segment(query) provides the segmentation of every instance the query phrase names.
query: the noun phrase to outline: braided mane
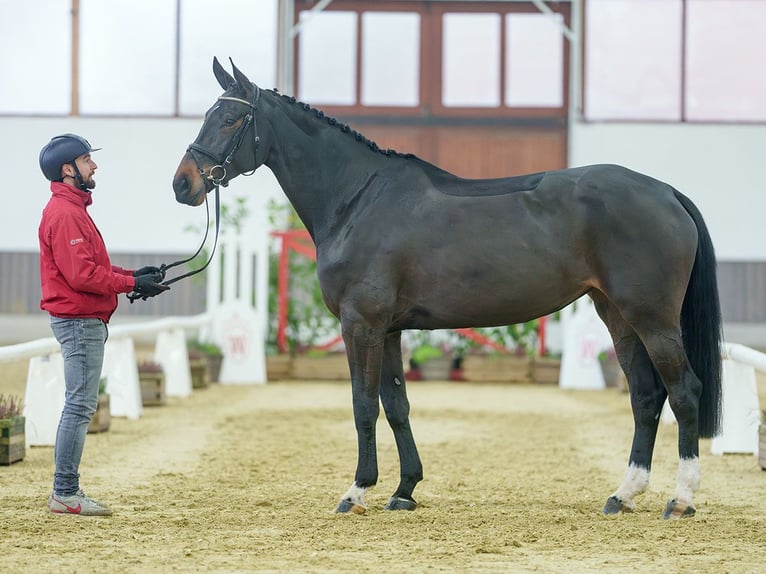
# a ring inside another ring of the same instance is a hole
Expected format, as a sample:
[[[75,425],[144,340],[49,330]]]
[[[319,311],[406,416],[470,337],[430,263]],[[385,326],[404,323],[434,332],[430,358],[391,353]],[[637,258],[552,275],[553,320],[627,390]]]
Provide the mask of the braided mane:
[[[391,149],[382,149],[373,141],[369,139],[361,133],[353,129],[348,125],[343,123],[306,103],[299,101],[294,97],[279,93],[277,89],[275,88],[270,91],[292,105],[298,106],[307,112],[313,112],[316,117],[321,120],[324,119],[328,124],[337,128],[342,132],[350,135],[359,142],[368,146],[372,151],[380,153],[386,156],[392,156],[406,158],[417,158],[412,153],[401,153]]]

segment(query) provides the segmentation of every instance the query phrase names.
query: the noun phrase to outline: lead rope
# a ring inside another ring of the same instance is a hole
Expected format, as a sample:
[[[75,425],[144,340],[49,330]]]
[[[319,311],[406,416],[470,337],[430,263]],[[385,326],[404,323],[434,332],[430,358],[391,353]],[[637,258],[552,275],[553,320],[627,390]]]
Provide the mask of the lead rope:
[[[168,280],[164,280],[166,272],[172,268],[189,262],[196,258],[202,250],[206,242],[210,225],[210,211],[206,194],[205,201],[207,217],[206,230],[200,246],[193,255],[185,259],[168,264],[163,263],[160,267],[160,271],[162,275],[162,285],[168,286],[182,279],[192,276],[205,270],[211,262],[216,250],[220,227],[220,202],[219,185],[215,185],[215,235],[213,247],[207,260],[203,266],[199,268]],[[126,295],[131,304],[138,299],[145,300],[148,298],[144,295],[134,291]]]

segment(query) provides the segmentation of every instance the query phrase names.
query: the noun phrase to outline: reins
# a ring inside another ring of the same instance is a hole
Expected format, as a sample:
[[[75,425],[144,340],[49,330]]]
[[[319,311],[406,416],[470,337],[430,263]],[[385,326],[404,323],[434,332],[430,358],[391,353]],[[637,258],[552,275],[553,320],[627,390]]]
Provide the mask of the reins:
[[[220,156],[196,142],[189,145],[187,150],[196,164],[199,174],[204,178],[213,183],[215,192],[215,238],[209,257],[203,266],[168,280],[164,280],[166,272],[172,268],[189,262],[196,258],[202,251],[207,239],[210,226],[210,211],[206,193],[205,200],[207,216],[206,230],[200,246],[191,257],[168,264],[161,264],[160,269],[163,280],[161,284],[167,286],[205,270],[211,262],[215,253],[220,229],[220,196],[219,189],[220,185],[227,186],[228,182],[222,183],[227,174],[226,167],[231,164],[234,155],[241,145],[249,127],[253,125],[254,143],[253,153],[255,161],[253,170],[242,175],[252,175],[257,167],[257,153],[260,141],[258,134],[255,114],[260,94],[260,88],[253,83],[254,92],[252,102],[244,99],[228,96],[220,96],[218,100],[237,102],[248,106],[252,109],[244,116],[242,124],[233,137],[228,152]],[[201,153],[216,162],[206,173],[194,152]],[[131,303],[138,299],[146,299],[146,296],[134,291],[127,296]],[[216,177],[216,172],[220,172],[220,176]]]
[[[195,259],[202,251],[207,240],[210,227],[210,212],[206,194],[205,199],[206,212],[207,216],[205,233],[199,247],[195,253],[186,259],[178,260],[169,264],[161,264],[159,268],[162,275],[162,285],[168,286],[180,280],[194,275],[201,272],[207,268],[211,262],[215,252],[219,235],[220,227],[220,200],[219,185],[215,185],[215,236],[213,245],[208,258],[204,265],[198,268],[168,280],[164,280],[166,272],[172,268],[189,262]],[[139,299],[145,300],[145,296],[135,291],[126,295],[131,303]]]

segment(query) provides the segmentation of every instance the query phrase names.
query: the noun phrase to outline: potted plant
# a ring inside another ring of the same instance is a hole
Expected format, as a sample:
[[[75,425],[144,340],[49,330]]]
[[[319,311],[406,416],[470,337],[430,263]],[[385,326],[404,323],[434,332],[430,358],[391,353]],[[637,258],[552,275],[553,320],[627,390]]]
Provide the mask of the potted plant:
[[[447,336],[445,331],[415,330],[403,332],[402,337],[402,343],[405,355],[409,355],[409,369],[405,373],[405,378],[410,381],[431,380],[449,380],[450,358],[451,352],[447,343]]]
[[[24,459],[26,446],[25,439],[25,418],[22,414],[22,400],[14,395],[6,395],[0,394],[0,465],[9,465]]]
[[[107,379],[103,377],[99,380],[98,401],[97,409],[88,427],[88,433],[95,433],[107,431],[109,429],[111,420],[110,413],[110,398],[106,391]]]
[[[507,382],[528,383],[533,381],[533,356],[537,340],[537,321],[533,320],[522,324],[475,329],[477,333],[491,342],[495,348],[485,346],[473,341],[463,361],[463,378],[468,381],[479,382]]]
[[[166,404],[165,380],[163,367],[158,363],[150,361],[145,361],[138,364],[139,383],[141,388],[142,402],[143,406],[161,406]]]
[[[196,349],[187,349],[188,354],[188,358],[192,387],[194,389],[206,388],[208,385],[207,374],[207,361],[205,355],[200,351]]]
[[[194,339],[187,342],[187,348],[190,352],[195,351],[199,352],[204,358],[206,362],[206,380],[209,382],[218,382],[220,378],[220,373],[223,357],[223,353],[220,347],[214,343],[210,342],[204,342],[198,339]]]

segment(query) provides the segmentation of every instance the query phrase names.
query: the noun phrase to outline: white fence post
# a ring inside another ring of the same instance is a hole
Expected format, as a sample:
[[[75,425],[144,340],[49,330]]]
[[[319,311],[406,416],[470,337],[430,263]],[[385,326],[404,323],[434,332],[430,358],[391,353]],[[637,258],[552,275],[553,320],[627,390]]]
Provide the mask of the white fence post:
[[[162,366],[165,378],[166,396],[187,397],[192,393],[192,387],[185,333],[183,329],[177,328],[158,333],[155,349],[154,360]]]
[[[598,358],[598,354],[603,350],[612,348],[612,342],[607,328],[599,317],[591,300],[587,296],[579,299],[573,312],[569,309],[562,313],[562,324],[563,338],[562,359],[559,382],[560,388],[594,390],[605,388],[605,382]]]
[[[63,359],[61,353],[53,353],[46,356],[35,356],[30,359],[26,388],[24,405],[25,427],[25,438],[27,446],[54,446],[59,421],[65,400],[65,388]]]
[[[722,433],[711,441],[711,454],[738,453],[751,453],[758,456],[759,445],[758,428],[760,420],[760,408],[757,390],[755,368],[766,372],[766,355],[742,345],[724,344],[723,353],[722,392]]]
[[[766,355],[755,350],[738,344],[724,343],[722,350],[722,410],[721,433],[711,440],[711,453],[716,455],[737,453],[758,454],[758,428],[760,420],[760,408],[757,390],[755,369],[766,372]],[[666,399],[661,415],[661,422],[674,425],[677,421]]]
[[[265,354],[265,341],[268,325],[268,263],[269,251],[267,227],[264,222],[256,222],[237,236],[223,231],[219,240],[221,249],[211,262],[208,275],[207,307],[213,318],[212,339],[224,350],[220,376],[220,383],[252,384],[266,382]],[[260,215],[262,219],[266,211],[264,206]]]
[[[107,381],[106,391],[110,396],[110,415],[117,417],[126,417],[130,419],[138,419],[143,411],[143,406],[134,345],[132,338],[115,338],[111,337],[106,341],[102,377],[106,377]]]

